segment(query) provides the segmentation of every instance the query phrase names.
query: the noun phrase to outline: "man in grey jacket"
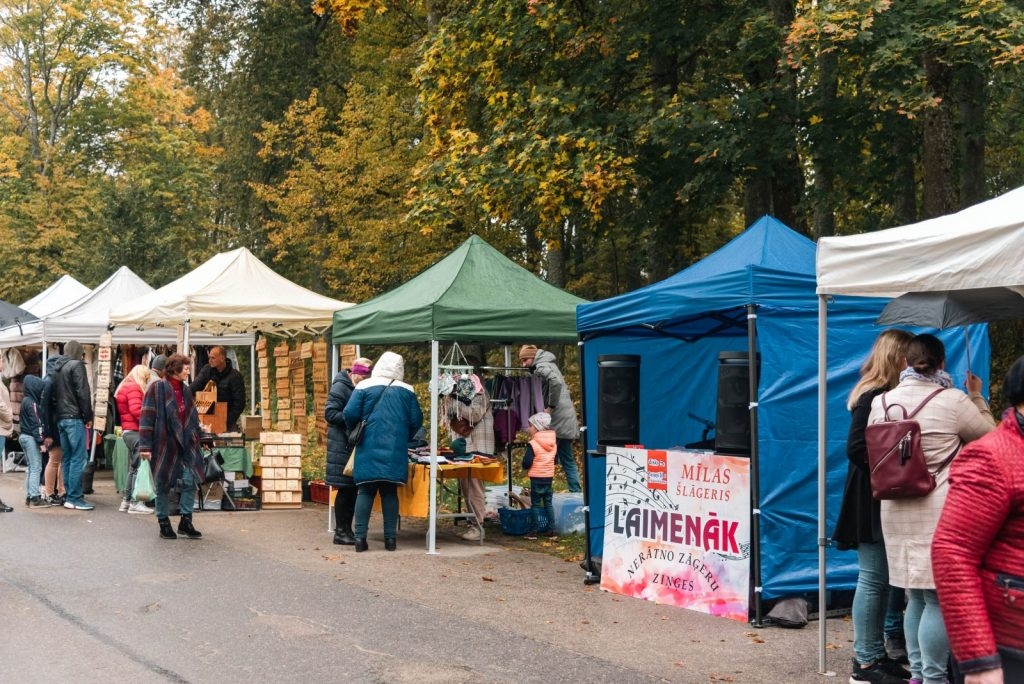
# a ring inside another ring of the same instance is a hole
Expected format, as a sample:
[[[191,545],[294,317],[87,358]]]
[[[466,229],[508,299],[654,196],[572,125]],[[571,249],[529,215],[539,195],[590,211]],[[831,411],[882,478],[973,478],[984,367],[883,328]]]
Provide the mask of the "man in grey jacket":
[[[76,341],[70,341],[65,346],[65,354],[54,363],[54,380],[50,411],[56,422],[63,453],[62,464],[66,494],[64,508],[87,511],[95,508],[83,498],[82,475],[87,459],[87,427],[91,426],[93,415],[91,395],[84,358],[84,348]]]
[[[568,488],[570,492],[581,492],[581,487],[578,469],[573,451],[573,444],[579,436],[579,428],[576,413],[564,377],[555,363],[554,355],[533,345],[523,345],[519,352],[520,363],[523,367],[531,369],[532,373],[541,378],[546,412],[551,415],[551,428],[556,432],[557,460],[563,470]]]

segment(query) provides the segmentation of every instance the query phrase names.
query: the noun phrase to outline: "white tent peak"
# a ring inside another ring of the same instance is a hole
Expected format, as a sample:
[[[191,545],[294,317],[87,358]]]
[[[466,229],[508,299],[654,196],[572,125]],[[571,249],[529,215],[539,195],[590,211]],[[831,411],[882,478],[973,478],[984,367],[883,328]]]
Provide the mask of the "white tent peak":
[[[24,309],[34,314],[39,318],[43,318],[55,311],[62,309],[82,298],[90,292],[89,288],[70,275],[64,274],[44,290],[20,305]]]
[[[73,319],[90,319],[94,321],[106,322],[111,307],[116,304],[153,292],[154,288],[147,283],[126,266],[122,266],[93,290],[71,304],[50,314],[47,319],[53,321]]]
[[[192,271],[153,292],[118,306],[110,312],[110,321],[116,325],[155,326],[173,326],[187,322],[190,329],[214,334],[263,332],[269,334],[291,336],[301,333],[320,333],[332,326],[333,312],[353,305],[327,297],[302,287],[279,275],[244,247],[215,255]]]
[[[1024,186],[954,213],[899,227],[847,236],[820,238],[817,249],[817,294],[895,297],[905,293],[1001,287],[1018,288],[1024,284]]]

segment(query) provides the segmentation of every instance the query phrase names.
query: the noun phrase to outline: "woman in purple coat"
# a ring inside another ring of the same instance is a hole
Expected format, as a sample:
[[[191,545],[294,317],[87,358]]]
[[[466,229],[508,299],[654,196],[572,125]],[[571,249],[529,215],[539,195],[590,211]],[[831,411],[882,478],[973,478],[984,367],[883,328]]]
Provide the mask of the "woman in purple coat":
[[[164,539],[177,539],[169,520],[169,491],[179,477],[183,483],[179,502],[180,519],[177,531],[191,539],[199,539],[202,535],[191,523],[197,485],[203,481],[203,459],[199,444],[200,426],[193,396],[188,386],[189,359],[181,354],[172,354],[166,362],[164,379],[149,386],[144,399],[140,418],[139,437],[139,456],[151,462],[156,494],[156,514],[160,529],[160,537]]]

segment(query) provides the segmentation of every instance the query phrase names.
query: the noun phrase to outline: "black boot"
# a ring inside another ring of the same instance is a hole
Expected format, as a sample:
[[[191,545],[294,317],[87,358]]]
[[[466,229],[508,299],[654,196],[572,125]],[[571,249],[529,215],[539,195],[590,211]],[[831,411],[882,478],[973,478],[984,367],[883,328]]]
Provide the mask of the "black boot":
[[[357,542],[353,532],[350,527],[348,528],[337,528],[334,535],[333,543],[340,545],[353,545]]]
[[[359,552],[368,551],[368,545],[366,539],[357,537],[355,540],[355,551]]]
[[[10,506],[6,504],[1,500],[0,501],[0,512],[12,512],[13,508]]]
[[[199,531],[194,528],[192,524],[192,514],[182,514],[178,526],[177,531],[190,539],[199,539],[203,536]]]
[[[163,517],[158,518],[160,529],[160,537],[163,539],[176,539],[177,537],[171,524],[169,518]]]
[[[397,547],[396,540],[395,538],[385,538],[385,551],[395,551]]]

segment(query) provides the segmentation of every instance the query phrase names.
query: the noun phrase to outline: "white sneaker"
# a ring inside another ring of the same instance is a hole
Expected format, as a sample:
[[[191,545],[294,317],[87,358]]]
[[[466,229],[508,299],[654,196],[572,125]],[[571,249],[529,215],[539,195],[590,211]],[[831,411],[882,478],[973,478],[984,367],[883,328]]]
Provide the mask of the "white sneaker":
[[[127,510],[129,514],[153,514],[154,510],[147,507],[145,503],[139,501],[135,501],[130,504]]]
[[[122,500],[118,510],[120,512],[129,512],[130,503],[128,500]]]
[[[470,527],[468,530],[460,535],[461,538],[468,541],[481,541],[483,537],[481,532],[479,528],[475,527]]]

